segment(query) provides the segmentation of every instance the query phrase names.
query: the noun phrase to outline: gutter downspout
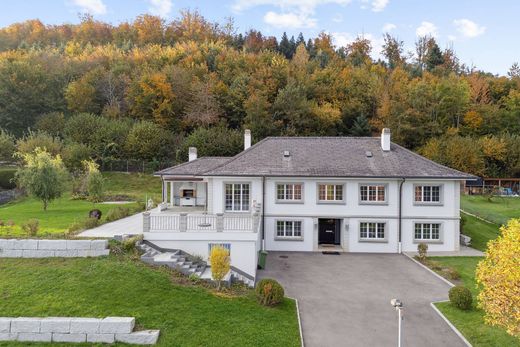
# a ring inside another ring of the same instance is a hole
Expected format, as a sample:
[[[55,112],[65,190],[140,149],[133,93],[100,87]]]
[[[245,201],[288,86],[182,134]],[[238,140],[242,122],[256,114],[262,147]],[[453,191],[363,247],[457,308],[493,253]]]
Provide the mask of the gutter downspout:
[[[398,254],[402,254],[402,186],[406,179],[403,177],[399,183],[399,197],[398,218]]]
[[[265,176],[262,176],[262,222],[262,248],[261,246],[262,251],[265,251],[265,216],[264,218],[265,212]]]

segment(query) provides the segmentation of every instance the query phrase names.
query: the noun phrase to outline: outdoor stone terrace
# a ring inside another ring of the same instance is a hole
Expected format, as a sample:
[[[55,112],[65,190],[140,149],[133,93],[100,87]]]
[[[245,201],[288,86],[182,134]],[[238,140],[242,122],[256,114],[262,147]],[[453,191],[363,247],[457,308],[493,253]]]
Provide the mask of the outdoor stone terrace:
[[[208,214],[202,211],[184,212],[179,212],[172,210],[147,212],[143,213],[143,232],[251,232],[255,233],[259,231],[261,216],[261,204],[256,204],[252,213],[240,214],[221,213],[213,214]]]

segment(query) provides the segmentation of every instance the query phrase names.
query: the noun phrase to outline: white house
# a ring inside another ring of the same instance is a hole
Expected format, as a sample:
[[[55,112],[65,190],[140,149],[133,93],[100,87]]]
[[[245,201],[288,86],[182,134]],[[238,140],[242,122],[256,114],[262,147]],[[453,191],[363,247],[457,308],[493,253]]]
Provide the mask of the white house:
[[[232,266],[255,278],[259,250],[275,251],[309,251],[336,250],[341,252],[396,253],[403,251],[416,251],[418,242],[428,243],[430,251],[454,251],[459,249],[459,228],[460,182],[475,177],[436,163],[391,142],[389,129],[384,129],[380,138],[366,137],[269,137],[251,146],[251,133],[245,130],[244,151],[233,157],[197,157],[196,148],[190,148],[189,161],[156,173],[163,181],[163,202],[156,211],[144,215],[144,239],[162,248],[178,249],[207,258],[212,245],[220,244],[230,249]]]

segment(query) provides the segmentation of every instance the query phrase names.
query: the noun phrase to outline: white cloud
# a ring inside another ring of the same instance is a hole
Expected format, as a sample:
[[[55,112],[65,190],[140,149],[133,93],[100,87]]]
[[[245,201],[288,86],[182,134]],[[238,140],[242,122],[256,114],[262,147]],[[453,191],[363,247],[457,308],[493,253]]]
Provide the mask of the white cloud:
[[[458,32],[462,34],[464,36],[469,38],[473,38],[483,34],[485,32],[486,28],[487,27],[480,26],[476,23],[468,19],[458,19],[453,21],[453,22],[456,27]]]
[[[351,2],[351,0],[235,0],[232,9],[235,13],[240,13],[251,8],[259,6],[272,6],[280,10],[278,11],[268,11],[264,16],[264,22],[272,26],[281,28],[285,27],[290,28],[298,28],[313,27],[317,25],[317,20],[315,16],[316,8],[321,5],[330,4],[335,4],[344,6]]]
[[[339,13],[335,14],[332,18],[332,21],[338,23],[343,22],[343,16]]]
[[[91,14],[106,14],[107,10],[106,6],[103,2],[102,0],[72,0],[73,4],[81,9],[81,11],[87,12]]]
[[[154,15],[160,16],[162,17],[166,17],[170,14],[173,4],[171,0],[148,0],[150,4],[148,11]]]
[[[388,4],[389,0],[375,0],[373,1],[372,2],[372,11],[376,12],[380,12],[384,10],[384,9]]]
[[[397,28],[397,26],[395,24],[391,23],[386,23],[382,28],[382,32],[389,32]]]
[[[456,40],[456,36],[454,35],[448,35],[448,40],[451,41],[455,41]]]
[[[437,28],[433,23],[425,21],[423,21],[419,27],[417,27],[416,31],[416,35],[420,37],[425,36],[438,37]]]
[[[331,35],[332,35],[333,43],[337,48],[341,47],[345,47],[349,44],[354,41],[355,37],[351,34],[347,32],[332,32]]]
[[[308,28],[315,27],[316,23],[315,19],[302,14],[290,13],[277,13],[270,11],[265,14],[264,18],[264,22],[275,27],[282,28]]]

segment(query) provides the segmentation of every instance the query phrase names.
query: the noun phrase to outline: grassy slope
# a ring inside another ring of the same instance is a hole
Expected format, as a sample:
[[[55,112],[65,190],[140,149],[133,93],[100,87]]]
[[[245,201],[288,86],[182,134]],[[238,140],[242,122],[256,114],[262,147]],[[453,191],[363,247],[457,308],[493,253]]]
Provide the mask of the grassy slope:
[[[499,225],[504,224],[511,218],[520,218],[520,198],[508,197],[492,197],[490,202],[486,196],[466,195],[461,195],[461,209],[495,223]]]
[[[479,250],[484,251],[486,250],[487,244],[488,241],[494,239],[499,236],[499,226],[494,224],[487,223],[475,217],[462,213],[460,214],[465,218],[465,223],[463,227],[463,233],[471,237],[471,246]]]
[[[474,347],[484,346],[494,347],[520,346],[520,340],[513,337],[507,334],[504,329],[490,326],[484,323],[483,317],[484,313],[482,310],[475,308],[470,311],[463,311],[453,307],[449,302],[436,304],[441,311],[461,332]],[[435,257],[434,260],[443,264],[443,265],[452,267],[458,270],[461,275],[461,280],[473,293],[475,303],[478,292],[474,276],[477,263],[483,258],[479,257]]]
[[[67,191],[62,198],[56,200],[50,204],[47,211],[43,211],[41,202],[32,198],[23,198],[5,205],[0,206],[0,220],[6,221],[10,220],[14,221],[15,226],[11,232],[4,227],[0,232],[0,237],[7,233],[17,235],[22,233],[20,225],[29,219],[34,218],[40,220],[40,232],[42,235],[46,233],[60,233],[65,232],[72,223],[84,220],[88,215],[88,211],[94,208],[100,209],[105,216],[108,210],[114,208],[114,205],[100,204],[93,204],[87,201],[77,200],[70,200],[70,191]],[[144,203],[146,196],[153,198],[155,202],[159,201],[161,193],[161,187],[159,179],[150,175],[115,173],[105,173],[106,179],[105,195],[127,195],[135,201],[140,201]],[[137,206],[133,204],[129,206]]]
[[[461,209],[470,213],[478,216],[496,224],[493,224],[484,222],[476,218],[463,213],[466,222],[464,226],[464,233],[472,238],[472,246],[477,249],[485,252],[487,241],[494,239],[499,235],[499,226],[506,223],[511,218],[520,218],[520,198],[504,197],[492,197],[490,202],[486,196],[479,196],[461,195]]]
[[[236,298],[220,297],[203,288],[181,286],[173,284],[166,270],[150,268],[143,264],[111,256],[107,258],[72,259],[3,259],[0,263],[0,316],[76,316],[93,317],[116,316],[135,316],[137,325],[145,329],[161,329],[161,335],[158,346],[299,346],[299,333],[294,301],[287,299],[278,308],[266,308],[257,304],[252,295]],[[0,346],[26,346],[27,343],[0,342]],[[64,346],[68,344],[53,343],[38,346]],[[92,344],[74,344],[78,346],[89,346]]]

